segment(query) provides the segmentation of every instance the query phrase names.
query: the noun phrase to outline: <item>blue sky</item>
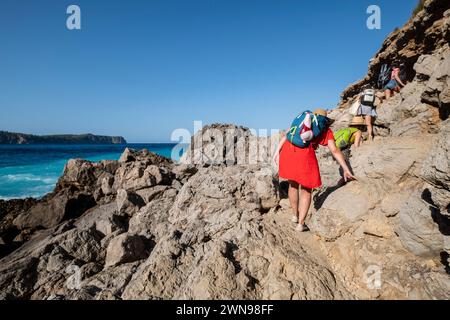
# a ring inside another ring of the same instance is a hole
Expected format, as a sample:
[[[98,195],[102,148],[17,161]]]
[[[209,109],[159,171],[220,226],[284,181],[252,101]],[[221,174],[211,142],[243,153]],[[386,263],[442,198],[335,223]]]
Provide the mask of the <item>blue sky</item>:
[[[306,108],[332,108],[339,102],[339,95],[346,86],[365,75],[369,59],[374,55],[387,35],[408,20],[417,0],[348,0],[344,1],[264,0],[110,0],[106,1],[94,0],[1,0],[0,5],[0,130],[41,134],[72,133],[89,133],[124,136],[129,142],[168,142],[172,131],[177,128],[193,129],[193,120],[201,120],[205,124],[215,122],[230,122],[258,129],[286,128],[296,114]],[[382,30],[369,30],[366,26],[366,8],[372,4],[380,5],[382,12]],[[81,7],[82,30],[70,31],[66,28],[66,9],[72,3]]]

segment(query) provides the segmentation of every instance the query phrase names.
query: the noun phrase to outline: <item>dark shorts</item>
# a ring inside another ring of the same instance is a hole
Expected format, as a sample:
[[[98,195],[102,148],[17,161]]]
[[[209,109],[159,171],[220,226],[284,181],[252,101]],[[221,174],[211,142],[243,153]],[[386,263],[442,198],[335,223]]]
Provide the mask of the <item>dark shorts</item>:
[[[398,87],[400,86],[398,85],[397,81],[392,79],[393,80],[391,80],[385,85],[384,90],[393,90]]]

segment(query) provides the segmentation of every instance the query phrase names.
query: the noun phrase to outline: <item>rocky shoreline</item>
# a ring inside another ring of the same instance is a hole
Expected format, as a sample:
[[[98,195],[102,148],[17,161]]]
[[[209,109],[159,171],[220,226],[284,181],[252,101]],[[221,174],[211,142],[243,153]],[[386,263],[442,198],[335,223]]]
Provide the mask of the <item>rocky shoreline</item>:
[[[264,140],[253,136],[247,128],[218,124],[206,127],[193,137],[192,146],[179,164],[149,152],[126,150],[118,161],[103,161],[95,163],[77,159],[69,161],[53,192],[40,200],[0,201],[0,249],[0,299],[362,299],[450,299],[450,122],[449,118],[450,54],[448,39],[450,27],[450,2],[438,0],[428,0],[420,13],[386,41],[369,68],[369,75],[382,60],[392,58],[392,52],[405,45],[401,53],[411,58],[413,74],[407,86],[397,95],[377,108],[376,140],[352,151],[349,161],[358,180],[342,185],[338,166],[326,151],[319,149],[318,154],[324,186],[314,192],[312,213],[308,222],[311,233],[297,233],[291,223],[285,182],[280,181],[270,159],[278,140],[277,136]],[[332,129],[342,128],[349,122],[348,101],[358,91],[359,84],[346,90],[341,105],[330,114],[336,120]],[[255,142],[258,147],[258,161],[241,163],[237,159],[240,153],[251,154]],[[217,136],[225,137],[233,129],[236,135],[225,144],[217,142]],[[233,152],[223,148],[231,143]],[[203,141],[199,148],[194,147],[199,140]]]

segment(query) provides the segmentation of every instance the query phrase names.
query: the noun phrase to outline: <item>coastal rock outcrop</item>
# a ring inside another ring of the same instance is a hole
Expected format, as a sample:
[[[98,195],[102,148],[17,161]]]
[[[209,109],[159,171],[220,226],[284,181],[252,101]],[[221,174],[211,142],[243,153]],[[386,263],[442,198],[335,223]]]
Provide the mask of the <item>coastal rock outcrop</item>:
[[[182,156],[180,162],[186,164],[207,167],[213,165],[251,165],[261,163],[269,163],[280,138],[277,134],[265,136],[258,136],[256,131],[242,126],[237,126],[230,124],[213,124],[204,127],[192,137],[190,146]]]
[[[413,137],[388,137],[353,151],[350,160],[359,181],[343,184],[337,164],[324,152],[319,157],[323,169],[324,187],[315,193],[312,214],[310,220],[311,234],[298,234],[290,222],[290,212],[284,189],[271,165],[266,163],[251,165],[220,165],[201,167],[165,162],[160,166],[169,171],[167,180],[161,179],[156,184],[137,190],[119,189],[110,195],[101,195],[94,206],[75,218],[65,218],[56,226],[35,230],[23,245],[0,261],[0,297],[4,299],[179,299],[303,299],[408,298],[441,299],[448,298],[449,283],[439,255],[445,248],[445,234],[440,233],[440,226],[434,222],[429,208],[411,190],[423,191],[426,186],[438,185],[437,181],[447,181],[432,166],[441,165],[439,158],[446,148],[424,143],[431,138],[425,135],[421,140]],[[131,171],[142,166],[143,158],[118,162],[114,174],[124,168]],[[92,170],[89,179],[83,178],[97,188],[102,188],[103,173]],[[383,281],[380,287],[368,285],[371,272],[381,272]],[[413,210],[405,211],[410,208],[421,208],[421,215]],[[86,168],[86,162],[77,162],[80,168]],[[439,149],[431,158],[429,150]],[[61,181],[72,181],[63,175]],[[150,160],[146,167],[155,166]],[[420,236],[421,231],[429,237]],[[394,151],[399,157],[392,157]]]
[[[408,83],[400,92],[377,107],[378,117],[375,123],[376,140],[350,152],[349,162],[359,181],[344,184],[339,174],[337,165],[328,155],[321,153],[319,161],[323,172],[324,187],[315,193],[314,210],[310,223],[312,231],[324,240],[320,245],[332,263],[333,271],[346,279],[346,287],[357,290],[359,297],[374,298],[387,298],[392,295],[415,299],[427,299],[434,298],[447,299],[450,286],[449,271],[449,226],[448,211],[450,199],[448,191],[449,156],[448,151],[448,119],[450,108],[448,101],[448,80],[450,76],[448,33],[449,2],[428,0],[421,11],[402,28],[394,32],[385,42],[370,64],[367,76],[344,91],[339,107],[330,113],[335,120],[334,129],[347,126],[351,118],[349,107],[354,97],[365,84],[374,85],[381,65],[400,58],[407,63],[410,72]],[[377,271],[385,280],[380,288],[369,290],[357,279],[365,279],[367,268]],[[365,205],[361,211],[357,203]]]
[[[28,198],[26,199],[19,199],[6,201],[4,200],[0,200],[0,258],[5,256],[14,250],[22,244],[24,239],[18,235],[21,233],[13,223],[14,220],[17,216],[33,207],[38,201],[32,198]]]
[[[388,298],[429,299],[433,298],[447,299],[450,282],[446,273],[448,263],[445,258],[448,253],[448,234],[445,230],[448,226],[448,221],[436,219],[436,209],[429,204],[424,196],[427,186],[423,176],[423,168],[429,168],[429,156],[434,147],[430,142],[436,137],[428,135],[420,137],[386,137],[352,150],[349,161],[358,180],[344,184],[340,175],[338,165],[329,157],[320,157],[320,163],[325,175],[324,186],[315,193],[313,208],[308,223],[313,233],[320,237],[321,248],[331,262],[333,272],[342,276],[346,287],[360,298]],[[383,280],[380,286],[367,286],[367,278],[377,273]]]
[[[158,167],[170,171],[166,179],[157,179],[146,188],[135,191],[120,189],[113,195],[104,195],[97,199],[97,204],[76,218],[64,218],[58,225],[35,230],[29,241],[0,261],[0,297],[6,299],[16,298],[47,299],[150,299],[173,298],[262,298],[281,299],[346,298],[352,296],[334,276],[326,262],[310,253],[298,243],[291,242],[296,232],[285,226],[281,228],[277,225],[287,223],[279,220],[276,213],[279,198],[276,186],[276,177],[270,165],[264,164],[249,166],[217,166],[195,169],[191,166],[177,165],[166,161]],[[94,188],[102,188],[101,182],[105,169],[82,171],[92,167],[79,160],[75,169],[71,163],[60,180],[67,187],[72,186],[73,172],[87,172],[90,176],[75,174]],[[126,167],[130,172],[142,167],[143,158],[118,162],[117,173]],[[149,160],[146,169],[155,165]],[[128,159],[129,149],[123,156]],[[25,273],[31,276],[22,278]]]
[[[441,50],[448,48],[450,30],[449,32],[450,3],[446,0],[426,0],[423,5],[423,9],[419,11],[401,28],[396,29],[388,36],[375,56],[370,60],[367,75],[362,79],[351,85],[343,91],[340,106],[345,107],[354,96],[359,93],[364,85],[374,85],[378,77],[382,64],[391,62],[399,58],[403,59],[409,67],[408,80],[411,81],[415,76],[412,67],[422,55],[434,55]],[[421,70],[431,70],[439,58],[437,56],[426,61],[428,67],[423,66]]]
[[[440,122],[447,119],[450,113],[449,93],[450,53],[448,23],[450,15],[450,2],[443,0],[428,0],[424,2],[424,8],[414,16],[401,28],[393,32],[386,40],[379,51],[370,62],[366,77],[345,89],[341,96],[341,101],[337,109],[332,114],[338,119],[334,127],[339,127],[349,122],[348,110],[356,95],[360,93],[364,86],[370,86],[375,87],[379,72],[383,64],[400,59],[406,63],[407,84],[398,95],[390,99],[377,108],[378,116],[375,126],[375,134],[383,136],[413,136],[427,133],[438,134]]]
[[[113,238],[108,244],[107,251],[105,261],[105,267],[115,266],[121,264],[135,261],[146,258],[148,255],[146,251],[146,246],[143,237],[136,235],[132,235],[124,233]]]

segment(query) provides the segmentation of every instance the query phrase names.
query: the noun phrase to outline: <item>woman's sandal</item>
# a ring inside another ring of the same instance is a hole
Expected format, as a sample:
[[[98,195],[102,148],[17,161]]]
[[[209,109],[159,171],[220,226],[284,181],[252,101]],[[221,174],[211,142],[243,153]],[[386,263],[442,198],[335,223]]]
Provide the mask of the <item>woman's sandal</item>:
[[[305,224],[298,224],[297,228],[296,226],[296,231],[302,232],[306,232],[310,230],[308,226]]]
[[[297,224],[299,223],[299,219],[298,216],[294,215],[293,215],[291,219],[291,222]]]

